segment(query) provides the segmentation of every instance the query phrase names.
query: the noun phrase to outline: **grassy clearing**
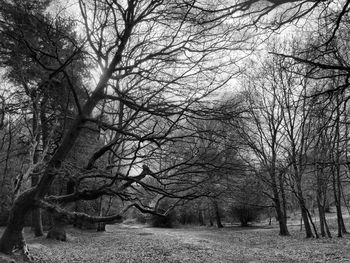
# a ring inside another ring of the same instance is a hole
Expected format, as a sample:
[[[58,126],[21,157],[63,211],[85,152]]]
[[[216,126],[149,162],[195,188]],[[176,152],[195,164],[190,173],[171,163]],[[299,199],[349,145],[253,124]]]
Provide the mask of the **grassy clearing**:
[[[223,229],[200,227],[169,229],[159,229],[136,225],[129,225],[117,224],[107,226],[107,231],[103,233],[90,231],[83,231],[72,228],[68,229],[68,242],[63,242],[48,240],[44,237],[34,238],[31,234],[26,233],[28,243],[32,254],[38,258],[38,262],[63,263],[70,262],[94,262],[107,263],[124,262],[175,263],[192,262],[283,262],[350,262],[350,235],[343,238],[323,239],[304,239],[304,233],[299,231],[299,226],[291,226],[292,237],[280,237],[276,228],[260,227],[245,228],[235,227],[227,227]]]

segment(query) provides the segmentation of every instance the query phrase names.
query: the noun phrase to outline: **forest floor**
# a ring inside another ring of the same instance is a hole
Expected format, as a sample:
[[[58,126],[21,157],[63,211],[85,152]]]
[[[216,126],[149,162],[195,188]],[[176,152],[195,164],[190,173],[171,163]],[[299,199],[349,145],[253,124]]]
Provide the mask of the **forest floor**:
[[[168,229],[160,228],[152,228],[142,225],[134,225],[116,224],[107,226],[106,232],[100,232],[81,230],[73,228],[68,228],[68,242],[49,240],[44,237],[34,238],[32,234],[25,231],[30,251],[37,258],[37,262],[58,263],[71,263],[75,262],[94,263],[129,263],[133,262],[141,263],[145,262],[154,263],[160,262],[165,263],[230,262],[230,263],[241,262],[253,263],[264,262],[350,262],[350,234],[343,238],[321,239],[304,239],[304,232],[300,232],[299,226],[290,226],[291,236],[287,237],[279,237],[277,226],[257,226],[244,228],[237,226],[229,226],[222,229],[211,227],[188,227]]]

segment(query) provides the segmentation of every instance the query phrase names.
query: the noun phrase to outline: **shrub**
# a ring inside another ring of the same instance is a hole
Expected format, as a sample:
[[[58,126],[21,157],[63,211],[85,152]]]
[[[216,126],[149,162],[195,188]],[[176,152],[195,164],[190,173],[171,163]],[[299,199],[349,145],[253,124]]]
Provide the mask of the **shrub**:
[[[135,212],[136,222],[142,224],[146,224],[147,222],[147,215],[142,213],[138,211],[136,214]]]
[[[172,228],[173,227],[176,220],[176,216],[174,212],[171,212],[165,216],[152,215],[150,221],[151,225],[154,227]]]
[[[179,212],[179,223],[183,225],[188,224],[194,224],[198,223],[198,218],[196,214],[192,208],[192,210],[184,208],[182,208]]]
[[[239,221],[241,224],[241,226],[248,226],[248,223],[257,220],[261,212],[261,209],[252,206],[244,205],[237,205],[231,207],[231,215],[235,221],[236,220]]]
[[[168,214],[164,216],[152,215],[150,217],[150,224],[154,227],[159,227],[170,228],[174,226],[174,224],[177,220],[177,214],[175,210],[171,210]],[[163,200],[159,205],[157,209],[158,213],[162,214],[166,212],[169,207],[169,201],[167,200]]]

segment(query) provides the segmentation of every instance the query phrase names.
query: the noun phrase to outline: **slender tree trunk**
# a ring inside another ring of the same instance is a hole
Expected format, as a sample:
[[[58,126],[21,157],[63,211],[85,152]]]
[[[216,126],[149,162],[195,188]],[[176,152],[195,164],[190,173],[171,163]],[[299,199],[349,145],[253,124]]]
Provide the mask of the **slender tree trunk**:
[[[209,215],[209,226],[213,226],[213,222],[212,217],[213,216]]]
[[[212,210],[209,201],[207,204],[207,211],[209,223],[209,226],[213,226],[213,225]]]
[[[32,218],[31,226],[35,236],[40,237],[38,236],[43,236],[43,231],[42,220],[41,209],[39,208],[35,208],[32,212]],[[32,127],[32,131],[35,137],[35,141],[39,144],[40,137],[38,119],[38,106],[36,101],[37,99],[35,95],[34,94],[32,98],[33,106],[33,114]],[[36,186],[39,180],[39,175],[37,174],[38,170],[34,170],[32,174],[31,175],[31,186],[34,187]],[[33,157],[33,163],[36,165],[39,159],[39,154],[37,150],[37,146],[35,146]]]
[[[273,200],[276,213],[278,219],[280,232],[278,233],[282,236],[290,236],[287,225],[286,206],[282,203],[286,200],[282,198],[282,200],[281,200],[278,189],[276,179],[276,175],[274,171],[272,171],[270,176],[271,176],[273,195]],[[283,183],[282,178],[279,178],[280,187],[284,188],[283,187]]]
[[[330,238],[332,237],[328,227],[325,212],[325,205],[327,201],[327,180],[325,180],[325,176],[323,170],[323,168],[318,166],[319,165],[315,164],[316,177],[317,181],[317,196],[316,200],[319,214],[321,236],[324,237],[328,236]]]
[[[315,225],[313,222],[311,214],[307,208],[305,208],[307,212],[310,222],[311,226],[312,225],[316,238],[320,238],[319,237],[316,226]]]
[[[40,208],[35,208],[32,212],[32,217],[31,226],[35,236],[37,237],[42,236],[44,235],[42,221],[42,213]],[[39,178],[37,174],[32,174],[32,187],[36,186],[37,183]]]
[[[279,181],[281,194],[282,202],[282,212],[283,212],[280,219],[280,231],[280,235],[286,236],[290,235],[287,226],[287,207],[286,209],[287,203],[285,193],[284,185],[283,174],[281,171],[279,174]]]
[[[323,169],[320,170],[320,175],[317,170],[318,169],[316,166],[317,188],[317,205],[318,207],[320,224],[321,234],[322,237],[327,237],[331,238],[332,236],[331,234],[328,226],[325,212],[326,212],[325,208],[328,201],[327,200],[327,182],[324,181],[324,178]]]
[[[204,226],[206,224],[204,222],[202,210],[199,208],[198,209],[198,219],[200,226]]]
[[[332,238],[332,236],[327,223],[326,217],[324,217],[324,225],[325,223],[326,232],[329,238]]]
[[[325,228],[325,224],[324,220],[325,216],[324,210],[321,204],[320,197],[320,193],[317,193],[317,203],[319,215],[321,236],[324,237],[326,236]]]
[[[99,204],[98,214],[101,218],[102,217],[104,213],[103,212],[104,208],[103,210],[103,197],[100,197]],[[102,232],[105,231],[105,224],[104,222],[101,222],[97,223],[97,230],[98,232]]]
[[[338,236],[341,237],[343,233],[347,233],[342,214],[341,203],[341,189],[340,168],[340,135],[340,115],[341,115],[339,106],[337,108],[336,128],[335,141],[336,139],[335,146],[335,175],[333,172],[333,182],[334,194],[336,206],[337,213],[338,231]],[[339,96],[337,96],[337,103],[339,103]]]
[[[308,213],[307,208],[306,210],[305,203],[303,202],[301,202],[301,213],[303,221],[305,228],[306,238],[311,238],[315,236],[313,235],[309,220]]]
[[[338,233],[338,237],[342,237],[343,231],[343,227],[344,223],[343,221],[341,208],[340,197],[338,194],[337,187],[336,177],[334,173],[335,172],[333,168],[332,183],[333,181],[333,192],[336,209],[337,219]]]
[[[337,173],[337,182],[338,200],[337,215],[339,215],[340,224],[342,231],[343,234],[347,234],[348,233],[346,229],[342,213],[341,201],[342,197],[341,186],[340,172],[340,168],[339,166]]]
[[[272,223],[272,217],[271,210],[269,207],[268,209],[269,223],[270,226]],[[274,207],[274,204],[273,205]]]
[[[308,211],[306,207],[305,200],[302,193],[301,184],[300,180],[298,180],[296,184],[297,186],[297,197],[301,211],[301,214],[302,218],[305,228],[306,238],[309,238],[314,237],[310,224],[308,215]]]
[[[340,203],[337,203],[336,206],[337,221],[338,225],[338,237],[342,237],[342,234],[346,234],[347,232],[343,218],[342,213],[342,211]]]

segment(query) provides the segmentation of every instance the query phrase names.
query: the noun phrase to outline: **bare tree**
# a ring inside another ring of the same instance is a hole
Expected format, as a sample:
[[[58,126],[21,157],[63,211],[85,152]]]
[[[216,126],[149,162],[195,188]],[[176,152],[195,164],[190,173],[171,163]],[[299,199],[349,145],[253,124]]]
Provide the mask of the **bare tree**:
[[[285,186],[284,174],[285,167],[283,157],[283,144],[285,140],[285,136],[282,131],[283,117],[283,110],[278,100],[278,97],[280,93],[281,75],[280,69],[272,57],[271,62],[263,62],[260,68],[261,72],[248,74],[246,78],[244,78],[245,88],[244,94],[245,98],[245,104],[247,108],[246,119],[246,123],[242,125],[240,133],[242,138],[242,142],[247,146],[254,155],[254,158],[247,158],[248,162],[247,164],[254,169],[259,178],[267,185],[270,191],[265,193],[271,198],[275,208],[279,223],[280,231],[280,235],[290,235],[287,226],[286,201],[284,190]]]
[[[69,34],[63,42],[72,44],[72,48],[65,53],[63,57],[45,53],[41,45],[34,45],[23,36],[25,47],[31,52],[30,61],[47,70],[47,81],[51,82],[58,76],[62,76],[73,95],[75,112],[51,156],[49,160],[45,160],[37,183],[31,188],[19,194],[13,205],[9,218],[9,222],[0,240],[0,252],[11,253],[15,246],[25,247],[22,231],[25,217],[31,210],[41,207],[65,217],[68,221],[77,218],[92,222],[107,221],[111,222],[120,218],[123,212],[131,207],[136,207],[141,211],[155,214],[154,205],[144,204],[140,198],[134,198],[136,192],[144,191],[155,197],[155,205],[165,196],[176,198],[192,198],[193,194],[186,185],[183,189],[162,182],[178,181],[189,171],[186,159],[177,159],[173,165],[157,171],[158,163],[153,161],[163,155],[163,148],[170,149],[174,141],[193,136],[193,131],[187,129],[184,123],[187,118],[207,114],[201,109],[206,98],[229,81],[235,71],[232,67],[242,53],[230,53],[246,46],[252,35],[244,31],[237,31],[262,22],[264,17],[278,9],[283,4],[279,1],[269,1],[263,4],[259,1],[219,1],[212,3],[205,1],[159,1],[147,0],[109,1],[90,0],[78,2],[80,12],[78,22],[82,41],[76,41]],[[90,129],[95,125],[106,134],[106,143],[88,158],[86,165],[76,168],[78,182],[98,177],[99,186],[94,189],[82,190],[78,188],[74,193],[61,196],[46,196],[54,181],[67,167],[67,157],[84,129]],[[68,212],[57,205],[76,201],[81,199],[90,200],[98,198],[104,195],[117,196],[129,202],[125,209],[116,215],[105,217],[96,217],[81,213]],[[280,13],[280,25],[308,14],[319,5],[319,1],[289,1],[287,12]],[[87,78],[80,83],[73,81],[73,76],[69,74],[70,66],[80,56],[90,65],[95,77],[96,83]],[[110,166],[104,167],[97,162],[106,154],[109,154]],[[42,61],[53,57],[56,63],[43,64]],[[194,191],[193,184],[198,182],[199,178],[189,181],[190,189]],[[85,97],[79,95],[79,90],[85,90]],[[171,173],[183,169],[184,173]],[[9,2],[2,0],[2,5]],[[53,25],[56,18],[51,18]],[[1,19],[2,25],[7,22]],[[33,15],[34,21],[38,17]]]
[[[226,11],[220,10],[213,13],[211,9],[202,9],[186,2],[138,1],[131,0],[121,4],[117,2],[79,1],[83,29],[86,39],[76,44],[76,48],[50,70],[49,81],[58,74],[64,77],[74,97],[76,115],[70,123],[52,156],[41,169],[38,183],[30,189],[19,194],[10,213],[9,222],[0,242],[0,251],[10,253],[15,246],[24,244],[22,232],[25,216],[35,208],[40,207],[64,216],[68,221],[77,218],[94,222],[103,221],[112,222],[121,217],[123,211],[113,216],[97,217],[66,211],[56,205],[75,201],[80,199],[91,200],[106,195],[115,195],[129,202],[124,211],[133,206],[144,212],[155,213],[152,207],[142,203],[141,199],[135,199],[133,193],[138,192],[137,184],[147,192],[162,196],[167,195],[174,198],[184,198],[184,189],[178,190],[164,186],[162,180],[169,180],[178,174],[163,178],[167,171],[157,171],[153,156],[159,156],[163,147],[171,145],[172,141],[182,139],[190,134],[180,134],[176,132],[183,129],[183,122],[189,115],[193,115],[201,106],[203,99],[222,86],[233,76],[224,69],[232,65],[233,59],[214,59],[220,57],[225,58],[226,52],[237,49],[244,43],[244,39],[233,41],[232,25],[224,23]],[[91,128],[90,123],[109,134],[107,143],[95,152],[84,167],[77,168],[79,181],[99,178],[99,185],[98,189],[78,190],[71,194],[60,196],[46,196],[54,180],[66,167],[66,159],[74,144],[80,136],[82,130]],[[78,99],[79,84],[72,81],[68,72],[69,66],[82,51],[95,67],[97,83],[85,83],[87,98],[83,100]],[[112,153],[110,167],[100,167],[98,161],[105,153]],[[33,51],[32,60],[42,66],[36,54],[48,55],[40,51],[40,46],[35,49],[28,43],[29,48]],[[151,177],[159,184],[147,183],[147,177]],[[106,104],[112,105],[111,111],[107,111]],[[124,148],[119,156],[118,147]],[[112,167],[119,164],[122,169]],[[117,121],[113,116],[119,116]],[[123,160],[118,164],[118,159]]]

